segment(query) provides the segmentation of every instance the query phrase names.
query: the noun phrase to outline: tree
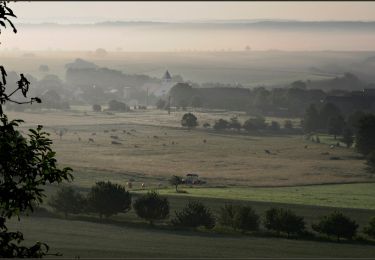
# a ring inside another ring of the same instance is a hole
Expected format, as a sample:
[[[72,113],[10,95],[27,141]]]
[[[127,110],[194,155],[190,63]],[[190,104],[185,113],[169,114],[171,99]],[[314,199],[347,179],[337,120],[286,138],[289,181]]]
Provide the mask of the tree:
[[[265,118],[261,116],[257,116],[259,117],[249,119],[244,122],[243,127],[246,131],[255,131],[263,129],[267,127],[267,123],[265,122]]]
[[[333,118],[341,116],[341,112],[339,108],[335,105],[331,103],[327,103],[326,102],[320,111],[319,115],[319,119],[321,128],[328,129],[329,127],[329,121],[332,117]]]
[[[313,224],[312,227],[314,231],[325,234],[329,236],[334,236],[338,239],[336,240],[340,242],[340,238],[352,239],[356,234],[358,228],[358,224],[353,220],[339,212],[336,211],[331,214],[327,216],[325,216],[320,220],[318,224]]]
[[[234,217],[234,227],[235,227],[243,231],[255,231],[259,229],[259,217],[252,208],[253,207],[247,206],[241,206],[243,207],[239,207]]]
[[[167,218],[169,214],[169,203],[167,199],[168,198],[163,198],[159,196],[156,192],[149,192],[145,195],[144,195],[137,199],[133,205],[134,210],[135,209],[136,213],[139,217],[149,221],[150,225],[153,225],[154,220],[159,220]]]
[[[55,210],[58,212],[60,212],[64,213],[66,219],[68,216],[68,214],[77,214],[83,211],[84,205],[84,199],[82,195],[74,190],[72,187],[63,187],[58,190],[56,194],[51,197],[49,201],[49,205]]]
[[[305,222],[302,216],[297,216],[294,212],[288,209],[276,208],[272,208],[268,210],[267,209],[264,224],[267,229],[276,231],[279,235],[281,231],[282,232],[286,233],[288,237],[292,234],[297,234],[302,233],[305,229]]]
[[[368,115],[364,115],[360,120],[359,118],[358,127],[358,128],[355,140],[356,140],[356,147],[359,152],[366,156],[366,154],[367,156],[370,152],[375,150],[375,115],[369,114]]]
[[[370,169],[368,169],[372,172],[375,172],[375,150],[371,152],[366,156],[367,165],[368,164]]]
[[[175,189],[177,193],[178,191],[178,185],[182,184],[183,182],[181,177],[179,176],[173,175],[169,180],[169,182],[170,184],[175,186]]]
[[[370,221],[368,225],[368,226],[365,227],[363,231],[364,231],[364,233],[371,237],[375,239],[375,217],[373,217]]]
[[[43,127],[39,125],[36,129],[30,129],[28,137],[24,137],[18,129],[23,120],[13,120],[9,121],[7,116],[3,113],[3,105],[10,102],[17,104],[30,104],[34,102],[41,103],[40,99],[35,97],[23,102],[11,99],[15,93],[21,92],[24,98],[27,98],[27,94],[29,90],[30,83],[23,74],[20,74],[20,79],[17,83],[16,89],[8,92],[8,87],[6,79],[7,75],[5,68],[0,65],[0,166],[0,202],[1,206],[0,211],[0,257],[4,258],[19,257],[41,257],[46,255],[50,249],[47,244],[39,242],[30,247],[21,245],[24,240],[22,232],[9,232],[6,221],[14,217],[20,218],[20,214],[34,210],[34,206],[42,203],[45,196],[44,187],[47,184],[55,184],[72,179],[71,168],[58,169],[54,151],[51,149],[52,141],[48,138],[49,134],[43,131]],[[8,7],[6,1],[0,1],[0,32],[2,27],[6,27],[7,22],[16,34],[17,30],[10,19],[16,17],[11,8]]]
[[[190,113],[185,113],[182,118],[181,123],[181,124],[183,127],[192,128],[196,127],[198,125],[197,118],[194,114]]]
[[[319,118],[319,114],[315,106],[316,105],[310,105],[307,109],[304,116],[303,122],[303,126],[305,133],[310,133],[316,131],[318,128],[319,130],[319,123],[320,119]]]
[[[96,112],[101,112],[102,111],[102,107],[98,104],[94,104],[92,107],[93,111]]]
[[[234,129],[238,131],[240,130],[242,126],[237,117],[234,117],[230,118],[229,126],[228,127],[232,129]]]
[[[345,126],[345,122],[344,118],[340,115],[338,115],[330,118],[329,117],[328,126],[328,133],[332,135],[334,135],[334,138],[336,141],[337,135],[341,135]]]
[[[175,218],[171,220],[173,225],[183,227],[189,227],[194,228],[198,227],[203,226],[208,229],[212,229],[215,225],[215,219],[213,215],[209,209],[205,205],[200,202],[196,201],[197,202],[191,201],[179,212],[175,212]]]
[[[161,110],[166,108],[167,104],[167,102],[165,100],[161,99],[160,99],[156,102],[156,106],[158,110],[159,109]]]
[[[101,219],[103,215],[107,218],[115,214],[120,213],[125,213],[130,210],[131,206],[131,194],[127,191],[126,191],[124,186],[118,184],[114,184],[108,181],[109,182],[97,182],[91,189],[88,195],[87,199],[89,211],[93,212],[98,213]]]
[[[362,117],[366,115],[367,114],[362,111],[355,111],[354,113],[350,114],[347,118],[347,126],[356,134],[357,131],[359,127],[359,122]]]
[[[223,130],[228,128],[230,123],[226,120],[222,119],[218,119],[220,120],[215,121],[215,123],[213,127],[216,130]]]
[[[354,141],[354,136],[352,131],[349,127],[345,127],[343,131],[343,135],[341,141],[345,143],[348,149],[349,148],[352,146],[352,145]]]

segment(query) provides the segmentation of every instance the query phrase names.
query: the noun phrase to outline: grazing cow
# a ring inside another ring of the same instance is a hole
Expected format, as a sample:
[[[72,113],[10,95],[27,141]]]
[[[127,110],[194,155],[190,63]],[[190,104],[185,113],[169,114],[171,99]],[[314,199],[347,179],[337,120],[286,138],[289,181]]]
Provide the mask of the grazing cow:
[[[116,132],[118,130],[114,129],[111,129],[112,132]]]
[[[111,135],[110,138],[115,139],[119,140],[117,139],[119,139],[118,136],[114,135]]]
[[[305,145],[304,148],[307,149],[308,147],[308,145]]]
[[[94,143],[94,139],[93,138],[89,138],[88,140],[89,144],[90,142]]]
[[[112,141],[111,144],[117,145],[121,145],[122,143],[114,141]]]
[[[172,141],[172,145],[176,144],[174,143],[176,142]]]
[[[270,151],[266,149],[265,151],[264,149],[265,153],[270,154],[272,153]]]
[[[123,133],[126,133],[126,130],[123,130]]]
[[[91,134],[94,136],[97,134],[95,132]]]
[[[81,141],[81,137],[78,137],[78,141],[80,142]]]
[[[166,145],[164,142],[163,144],[164,148]]]
[[[141,186],[142,189],[146,188],[145,187],[145,183],[142,183]]]
[[[204,138],[203,143],[206,143],[208,141],[205,139]]]
[[[158,139],[158,136],[155,136],[154,134],[153,138]]]
[[[139,146],[138,145],[134,145],[134,148],[139,148]]]

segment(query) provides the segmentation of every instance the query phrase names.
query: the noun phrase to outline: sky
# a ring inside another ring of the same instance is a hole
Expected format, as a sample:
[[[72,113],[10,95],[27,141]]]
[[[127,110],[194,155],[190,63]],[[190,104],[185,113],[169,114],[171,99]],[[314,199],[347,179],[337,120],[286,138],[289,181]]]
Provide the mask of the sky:
[[[110,2],[112,1],[84,2],[75,1],[63,2],[18,2],[10,4],[19,17],[18,22],[24,22],[37,23],[46,22],[69,23],[91,23],[104,21],[131,20],[162,21],[191,21],[214,20],[236,20],[259,19],[272,19],[305,20],[311,21],[334,20],[375,21],[375,2],[362,2],[358,1],[348,2],[281,2],[277,1],[257,2],[232,1],[222,2],[190,2],[186,1],[182,2]]]

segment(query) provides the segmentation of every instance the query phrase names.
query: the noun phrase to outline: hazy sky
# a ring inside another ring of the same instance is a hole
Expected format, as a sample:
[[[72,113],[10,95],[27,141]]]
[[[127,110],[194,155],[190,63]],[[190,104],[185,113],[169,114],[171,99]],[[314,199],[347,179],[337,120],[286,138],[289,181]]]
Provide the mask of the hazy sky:
[[[375,20],[375,2],[360,2],[356,1],[350,2],[248,2],[237,2],[233,1],[223,2],[132,2],[79,2],[75,1],[65,2],[36,2],[18,2],[10,4],[19,18],[17,22],[50,22],[71,23],[82,22],[87,23],[110,20],[163,20],[161,21],[212,20],[245,19],[279,19],[302,20],[360,20],[364,21]]]

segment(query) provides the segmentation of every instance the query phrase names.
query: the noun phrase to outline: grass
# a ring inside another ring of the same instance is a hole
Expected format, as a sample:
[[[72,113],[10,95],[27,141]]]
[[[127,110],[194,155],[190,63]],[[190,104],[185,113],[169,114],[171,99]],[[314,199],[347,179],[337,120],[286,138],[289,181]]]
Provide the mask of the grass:
[[[231,187],[209,188],[199,188],[179,187],[187,193],[176,193],[173,188],[167,189],[158,189],[159,193],[163,195],[179,196],[213,198],[230,199],[234,200],[272,202],[280,203],[297,204],[321,206],[344,208],[349,208],[370,209],[375,210],[375,183],[363,183],[359,184],[346,184],[324,185],[301,186],[295,187],[276,187],[270,188],[248,187]]]

